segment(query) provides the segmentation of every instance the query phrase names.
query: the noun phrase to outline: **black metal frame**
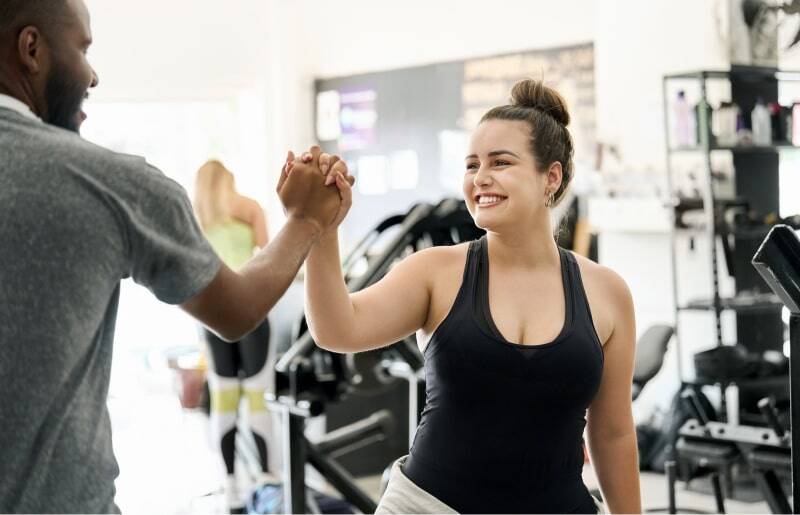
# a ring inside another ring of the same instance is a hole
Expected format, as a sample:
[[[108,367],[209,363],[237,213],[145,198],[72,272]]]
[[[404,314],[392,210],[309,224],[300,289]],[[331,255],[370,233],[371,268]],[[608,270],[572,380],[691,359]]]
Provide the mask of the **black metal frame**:
[[[795,429],[800,428],[800,240],[792,228],[784,225],[776,225],[770,232],[754,256],[752,263],[772,290],[779,296],[790,312],[790,405],[791,427]],[[791,435],[793,513],[800,513],[800,451],[800,430],[794,430]]]
[[[681,442],[696,442],[695,448],[690,450],[702,459],[707,458],[719,465],[728,460],[741,460],[748,464],[772,513],[797,513],[800,508],[798,493],[800,486],[800,453],[795,452],[800,430],[791,432],[780,421],[774,399],[770,397],[762,399],[758,406],[769,427],[759,427],[711,421],[694,392],[688,390],[681,396],[695,417],[685,423],[679,431]],[[752,263],[771,289],[790,310],[790,361],[791,427],[800,428],[800,325],[800,239],[791,227],[778,225],[772,228],[753,258]],[[786,470],[787,462],[791,465],[793,508],[789,504],[776,470]],[[675,514],[675,462],[668,467],[669,511]],[[718,476],[712,476],[718,512],[724,512],[724,500]],[[704,454],[703,446],[708,447],[708,456]],[[719,450],[729,451],[727,456]]]
[[[383,439],[393,426],[393,420],[389,412],[379,412],[364,420],[357,422],[328,435],[318,442],[312,443],[306,437],[304,432],[307,419],[318,414],[319,406],[308,402],[295,403],[292,399],[279,398],[268,394],[267,398],[270,409],[281,417],[282,432],[284,496],[284,512],[296,514],[309,513],[308,496],[305,478],[305,464],[310,464],[349,502],[364,513],[374,513],[377,507],[375,501],[357,485],[354,478],[330,456],[338,451],[349,451],[356,445],[360,446]]]

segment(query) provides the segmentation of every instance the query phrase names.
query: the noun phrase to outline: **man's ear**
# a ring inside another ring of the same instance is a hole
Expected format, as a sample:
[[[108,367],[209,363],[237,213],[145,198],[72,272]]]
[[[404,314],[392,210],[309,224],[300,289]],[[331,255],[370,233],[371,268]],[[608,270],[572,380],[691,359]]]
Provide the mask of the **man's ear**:
[[[21,64],[30,75],[38,75],[44,71],[47,58],[48,50],[45,40],[38,28],[34,26],[27,26],[22,29],[17,40],[17,52]]]

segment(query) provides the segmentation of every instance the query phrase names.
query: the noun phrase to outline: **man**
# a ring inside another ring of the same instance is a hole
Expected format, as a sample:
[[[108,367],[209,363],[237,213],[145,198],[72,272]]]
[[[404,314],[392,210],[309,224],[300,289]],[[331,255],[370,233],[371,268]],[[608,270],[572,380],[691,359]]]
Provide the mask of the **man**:
[[[99,79],[85,58],[91,39],[89,15],[82,0],[1,0],[0,15],[0,512],[114,512],[114,479],[119,471],[112,451],[110,425],[106,406],[114,328],[121,278],[130,277],[151,290],[161,301],[176,304],[226,339],[235,340],[257,325],[289,286],[309,250],[323,231],[340,223],[351,203],[349,188],[326,187],[320,169],[319,150],[315,148],[310,166],[297,162],[284,168],[278,191],[289,220],[269,246],[237,273],[222,265],[200,233],[184,190],[138,157],[117,154],[88,143],[76,134],[85,117],[80,105]]]

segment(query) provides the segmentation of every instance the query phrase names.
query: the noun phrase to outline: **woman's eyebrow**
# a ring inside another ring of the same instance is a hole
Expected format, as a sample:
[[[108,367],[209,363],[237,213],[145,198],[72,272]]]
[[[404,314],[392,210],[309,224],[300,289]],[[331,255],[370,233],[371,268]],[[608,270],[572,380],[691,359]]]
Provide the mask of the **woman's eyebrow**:
[[[487,155],[490,157],[506,154],[516,157],[517,159],[521,159],[518,155],[511,151],[507,150],[496,150],[488,153]],[[478,158],[477,154],[471,154],[467,156],[466,155],[465,159],[476,159]]]

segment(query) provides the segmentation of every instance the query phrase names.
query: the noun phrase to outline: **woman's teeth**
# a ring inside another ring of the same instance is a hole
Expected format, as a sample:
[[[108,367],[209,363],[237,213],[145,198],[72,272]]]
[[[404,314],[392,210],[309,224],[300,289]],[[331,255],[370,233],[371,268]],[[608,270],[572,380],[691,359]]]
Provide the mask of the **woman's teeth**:
[[[492,204],[500,202],[502,198],[498,196],[483,196],[479,197],[479,205],[485,205]]]

